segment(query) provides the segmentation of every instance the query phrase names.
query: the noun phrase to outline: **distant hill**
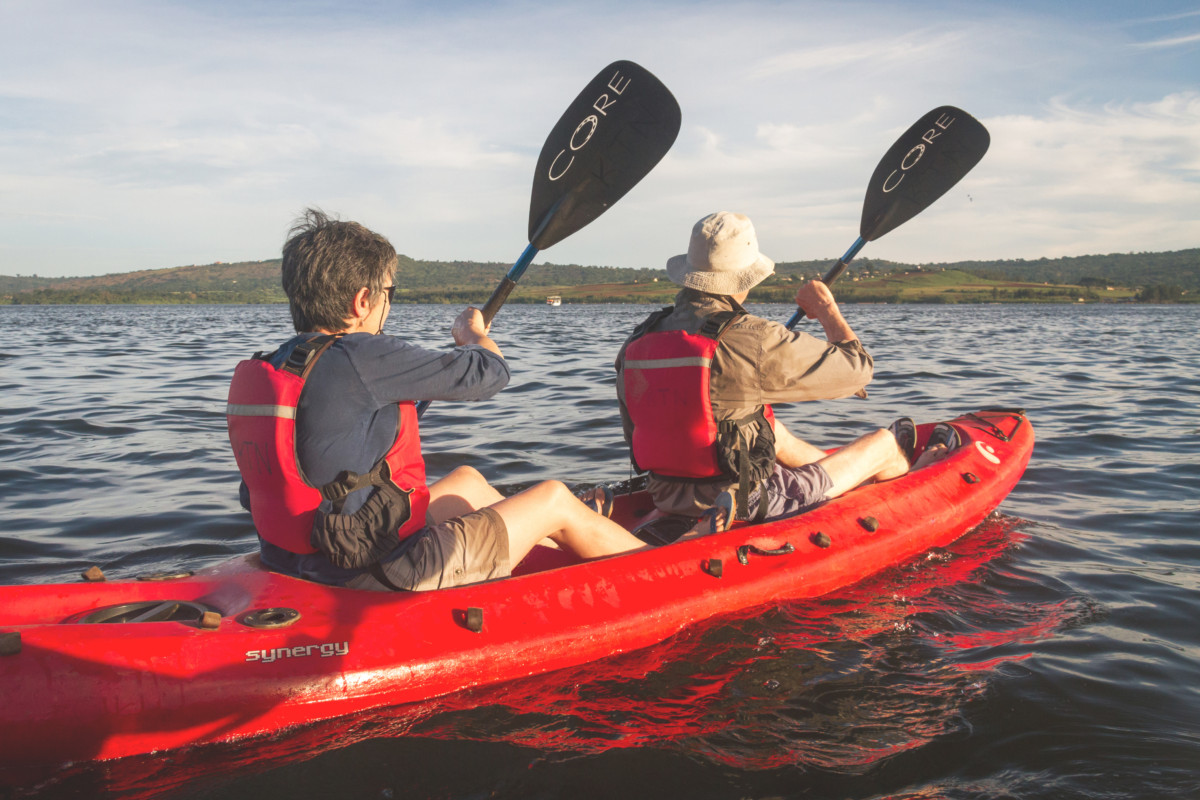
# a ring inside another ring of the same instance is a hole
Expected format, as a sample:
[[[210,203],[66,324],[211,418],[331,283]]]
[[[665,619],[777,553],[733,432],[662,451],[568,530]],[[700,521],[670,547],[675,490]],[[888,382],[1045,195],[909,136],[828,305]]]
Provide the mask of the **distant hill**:
[[[1057,293],[1061,301],[1078,301],[1082,289],[1099,291],[1086,299],[1195,299],[1200,293],[1200,248],[1173,252],[1099,255],[1053,259],[961,262],[938,264],[911,265],[866,258],[857,259],[838,287],[840,299],[883,302],[925,299],[934,291],[946,302],[981,302],[985,291],[994,300],[1028,300],[1033,286],[1051,284],[1067,286]],[[196,265],[78,278],[45,278],[30,276],[0,276],[0,304],[64,303],[69,304],[158,303],[280,303],[286,300],[280,284],[280,259]],[[535,265],[528,270],[509,302],[543,302],[546,294],[560,294],[569,302],[662,302],[675,293],[663,270],[571,265]],[[421,261],[399,256],[396,302],[483,302],[509,268],[509,263]],[[753,300],[785,298],[797,280],[822,275],[835,259],[778,263],[776,274],[751,296]],[[894,285],[907,274],[910,292]],[[943,275],[939,282],[927,279],[933,272]],[[1108,287],[1130,290],[1106,295]],[[1056,295],[1040,291],[1038,300]]]
[[[1156,285],[1174,285],[1193,291],[1200,291],[1200,248],[1176,251],[1153,253],[1095,255],[1051,259],[974,261],[920,264],[923,269],[958,270],[975,275],[994,279],[1091,286],[1113,284],[1128,287],[1142,287]],[[918,266],[867,258],[852,261],[851,271],[912,271]],[[806,275],[823,274],[833,260],[779,263],[776,268],[780,272]]]
[[[286,303],[280,280],[281,259],[272,260],[194,265],[90,277],[54,278],[0,276],[0,304],[64,303],[69,304],[154,303]],[[400,255],[396,281],[400,287],[395,302],[458,302],[465,299],[483,302],[512,265],[498,262],[444,262],[420,261]],[[522,302],[521,291],[535,290],[524,301],[544,300],[544,287],[553,287],[636,282],[664,276],[666,271],[574,265],[535,265],[527,271],[512,302]]]
[[[1172,252],[1099,255],[1032,260],[973,261],[942,265],[981,275],[1064,284],[1097,285],[1108,283],[1131,287],[1142,287],[1156,285],[1174,285],[1194,291],[1200,291],[1200,247]]]
[[[37,302],[93,304],[141,302],[181,303],[188,302],[285,302],[279,275],[280,260],[227,263],[219,262],[207,265],[195,265],[86,277],[60,278],[37,278],[0,276],[0,302],[31,303]]]

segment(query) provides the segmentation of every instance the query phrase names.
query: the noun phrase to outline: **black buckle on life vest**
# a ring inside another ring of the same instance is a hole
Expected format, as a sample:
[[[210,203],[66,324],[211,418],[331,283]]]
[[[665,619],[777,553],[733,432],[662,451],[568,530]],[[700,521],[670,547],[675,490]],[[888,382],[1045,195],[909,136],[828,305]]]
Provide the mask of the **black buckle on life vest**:
[[[336,513],[340,513],[343,502],[348,495],[355,491],[372,486],[378,486],[390,481],[391,477],[390,467],[385,458],[378,461],[369,472],[360,474],[349,470],[343,470],[336,476],[334,480],[320,487],[319,491],[323,499],[332,503]]]
[[[292,351],[281,368],[282,370],[301,377],[305,377],[316,361],[342,334],[325,334],[313,338],[296,346]]]

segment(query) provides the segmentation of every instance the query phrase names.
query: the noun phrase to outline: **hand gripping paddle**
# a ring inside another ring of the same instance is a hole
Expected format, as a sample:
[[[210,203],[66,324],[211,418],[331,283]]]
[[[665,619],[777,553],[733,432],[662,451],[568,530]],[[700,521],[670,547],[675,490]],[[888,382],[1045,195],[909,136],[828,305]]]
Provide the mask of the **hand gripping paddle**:
[[[836,280],[866,243],[879,238],[918,214],[947,192],[982,159],[990,144],[990,134],[980,122],[962,110],[951,106],[942,106],[929,112],[915,123],[892,145],[876,168],[867,187],[860,225],[860,237],[824,276],[823,283],[830,284]],[[797,310],[786,324],[791,330],[803,315],[803,310]]]
[[[543,145],[534,174],[528,230],[529,244],[507,273],[482,309],[485,324],[490,323],[518,282],[536,254],[581,229],[614,204],[647,175],[673,145],[681,124],[681,109],[672,94],[653,74],[631,61],[616,61],[599,72],[565,111]],[[418,415],[424,412],[430,401],[418,403]]]

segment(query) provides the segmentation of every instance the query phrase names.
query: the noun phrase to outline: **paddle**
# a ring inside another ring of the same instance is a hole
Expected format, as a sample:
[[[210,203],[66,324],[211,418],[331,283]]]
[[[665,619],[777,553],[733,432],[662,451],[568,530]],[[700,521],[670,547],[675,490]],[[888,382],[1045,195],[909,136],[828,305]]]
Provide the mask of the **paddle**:
[[[590,223],[621,198],[652,170],[671,147],[680,129],[681,111],[673,95],[653,74],[631,61],[614,61],[598,73],[568,107],[544,142],[535,171],[531,196],[527,246],[481,309],[485,324],[490,323],[536,255]],[[422,401],[417,408],[419,416],[428,406],[430,401]]]
[[[898,138],[877,166],[868,184],[860,224],[860,237],[823,277],[823,283],[830,284],[836,280],[866,243],[877,239],[915,216],[940,198],[979,162],[988,149],[990,137],[985,127],[964,111],[951,106],[942,106],[927,113]],[[792,330],[804,313],[798,309],[786,324]]]

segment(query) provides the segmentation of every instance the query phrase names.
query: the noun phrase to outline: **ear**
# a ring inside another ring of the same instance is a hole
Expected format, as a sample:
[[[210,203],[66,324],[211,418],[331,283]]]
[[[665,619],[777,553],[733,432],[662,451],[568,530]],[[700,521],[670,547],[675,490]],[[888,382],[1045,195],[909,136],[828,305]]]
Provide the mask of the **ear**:
[[[355,295],[352,302],[352,319],[359,320],[365,319],[370,313],[372,308],[370,301],[370,290],[366,287],[362,287]]]

